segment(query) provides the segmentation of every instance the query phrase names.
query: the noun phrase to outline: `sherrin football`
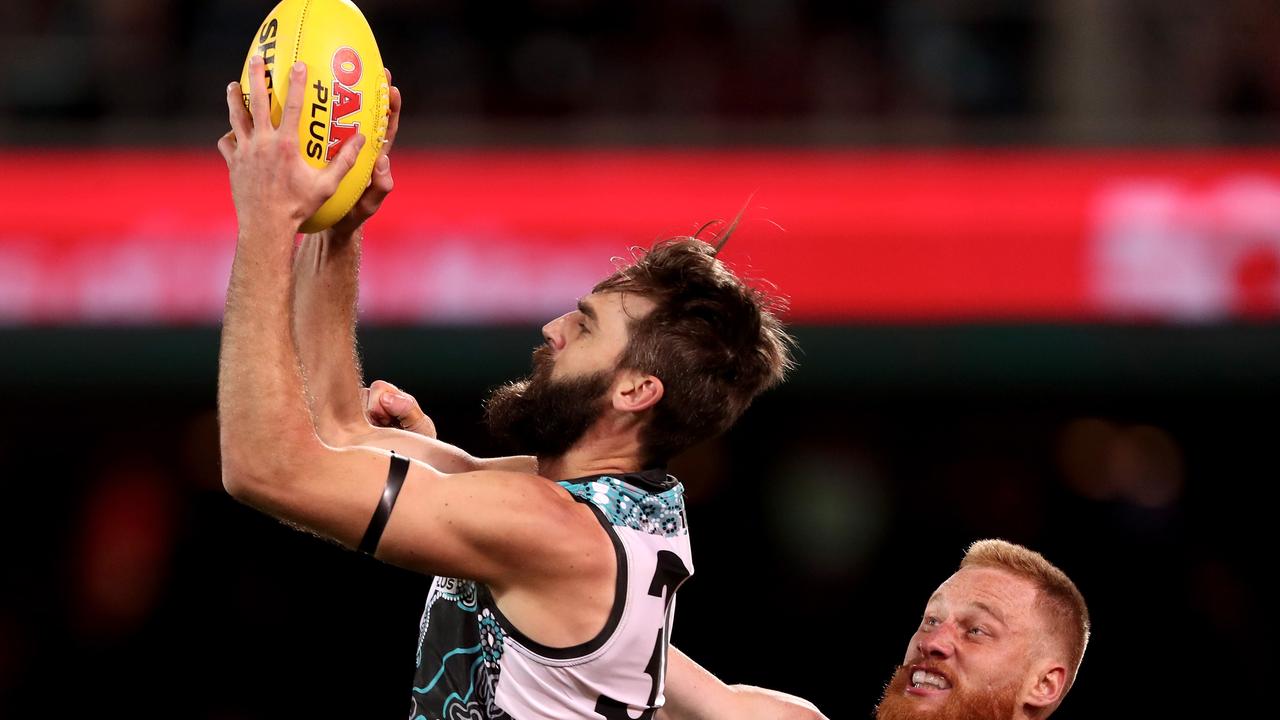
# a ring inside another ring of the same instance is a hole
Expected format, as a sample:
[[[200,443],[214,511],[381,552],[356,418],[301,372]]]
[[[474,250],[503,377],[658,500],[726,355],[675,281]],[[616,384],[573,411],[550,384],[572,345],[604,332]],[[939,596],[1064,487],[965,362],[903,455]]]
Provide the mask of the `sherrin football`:
[[[349,211],[367,187],[387,129],[388,91],[382,60],[371,29],[360,10],[349,0],[282,0],[265,19],[254,38],[245,61],[241,82],[247,108],[249,100],[249,59],[257,53],[263,56],[273,124],[279,125],[287,95],[290,69],[298,59],[307,64],[307,85],[299,126],[299,148],[308,163],[322,169],[358,132],[367,138],[351,171],[342,180],[336,193],[299,227],[302,233],[317,232],[333,225]]]

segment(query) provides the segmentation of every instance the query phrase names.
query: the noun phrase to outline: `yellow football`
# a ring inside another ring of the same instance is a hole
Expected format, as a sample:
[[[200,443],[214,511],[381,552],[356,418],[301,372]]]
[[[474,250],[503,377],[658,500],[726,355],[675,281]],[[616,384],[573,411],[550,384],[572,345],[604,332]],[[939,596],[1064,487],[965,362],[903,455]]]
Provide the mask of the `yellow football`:
[[[249,49],[240,81],[248,107],[248,61],[255,53],[264,56],[273,125],[279,125],[287,96],[290,68],[299,59],[307,64],[307,87],[298,128],[300,152],[311,165],[322,169],[358,132],[367,138],[351,171],[342,180],[336,193],[299,227],[302,233],[316,232],[332,226],[349,211],[367,187],[387,129],[388,90],[382,61],[372,30],[360,10],[350,0],[283,0],[266,16]]]

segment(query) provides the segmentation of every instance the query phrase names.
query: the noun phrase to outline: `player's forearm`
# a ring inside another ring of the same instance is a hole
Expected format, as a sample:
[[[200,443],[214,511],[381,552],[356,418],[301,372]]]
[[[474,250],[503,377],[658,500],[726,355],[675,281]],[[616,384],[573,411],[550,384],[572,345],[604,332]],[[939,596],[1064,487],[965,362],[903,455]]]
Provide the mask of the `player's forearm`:
[[[327,442],[366,427],[359,391],[363,384],[356,343],[356,321],[361,232],[339,234],[331,230],[305,237],[294,259],[293,323],[295,344],[303,369],[309,401],[317,431]]]
[[[369,426],[364,432],[342,434],[334,438],[321,436],[327,444],[345,447],[363,446],[395,451],[400,454],[423,462],[441,472],[450,474],[486,470],[498,470],[535,474],[537,469],[536,458],[529,456],[514,456],[494,458],[477,458],[458,447],[431,437],[399,429]]]
[[[826,720],[818,708],[808,701],[798,697],[769,689],[746,685],[734,685],[730,687],[738,698],[740,714],[733,716],[745,719],[756,718],[763,720]]]
[[[728,687],[729,694],[722,698],[714,699],[703,696],[694,698],[669,698],[667,704],[657,713],[657,720],[723,720],[729,718],[736,720],[828,720],[817,708],[803,699],[777,692],[751,686],[736,685]]]
[[[273,227],[242,229],[233,263],[222,332],[218,394],[219,420],[224,482],[233,494],[256,484],[284,481],[298,457],[320,446],[313,429],[304,397],[300,370],[291,337],[289,314],[292,231],[287,225],[279,224]]]
[[[657,715],[658,720],[719,720],[723,718],[738,720],[825,720],[824,716],[809,702],[797,697],[766,689],[743,685],[728,686],[673,645],[668,648],[668,665],[665,690],[666,703]]]

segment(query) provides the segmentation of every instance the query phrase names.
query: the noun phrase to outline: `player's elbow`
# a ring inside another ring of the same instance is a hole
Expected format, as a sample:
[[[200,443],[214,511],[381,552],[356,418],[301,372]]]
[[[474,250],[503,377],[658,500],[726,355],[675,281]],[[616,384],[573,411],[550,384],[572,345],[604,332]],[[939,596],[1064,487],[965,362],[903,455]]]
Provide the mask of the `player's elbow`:
[[[285,486],[292,482],[294,470],[302,465],[297,452],[290,449],[295,444],[278,442],[263,443],[223,432],[221,444],[221,470],[223,486],[227,493],[238,500],[250,504],[267,489]]]
[[[226,492],[234,498],[242,502],[250,502],[257,488],[263,487],[271,478],[269,472],[263,472],[263,466],[255,462],[245,453],[233,448],[229,448],[224,444],[221,455],[221,470],[223,486]]]

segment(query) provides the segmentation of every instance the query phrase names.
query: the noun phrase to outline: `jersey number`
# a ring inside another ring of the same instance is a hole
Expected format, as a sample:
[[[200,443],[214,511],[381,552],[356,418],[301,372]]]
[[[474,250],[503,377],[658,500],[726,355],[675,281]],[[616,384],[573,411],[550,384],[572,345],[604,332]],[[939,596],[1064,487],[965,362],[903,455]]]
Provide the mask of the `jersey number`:
[[[682,559],[673,552],[663,550],[658,552],[655,573],[648,591],[649,596],[664,598],[664,624],[658,631],[654,649],[644,672],[651,677],[652,686],[647,703],[649,707],[635,719],[628,714],[627,705],[606,695],[600,695],[594,711],[605,720],[652,720],[657,710],[654,704],[665,677],[666,654],[671,616],[670,610],[677,588],[691,575]]]

